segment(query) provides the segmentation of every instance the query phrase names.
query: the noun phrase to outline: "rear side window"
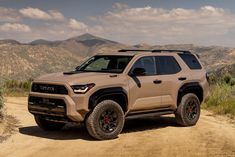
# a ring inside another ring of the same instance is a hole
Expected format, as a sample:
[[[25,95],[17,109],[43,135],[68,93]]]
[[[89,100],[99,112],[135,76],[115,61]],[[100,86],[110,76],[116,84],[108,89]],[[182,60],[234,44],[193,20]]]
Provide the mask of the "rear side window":
[[[202,69],[202,67],[197,59],[194,55],[190,54],[179,54],[179,55],[187,65],[190,69],[196,69],[194,70],[198,69]]]
[[[175,74],[182,70],[181,69],[179,65],[173,56],[156,56],[156,57],[155,61],[156,59],[157,73],[158,75],[162,75]]]

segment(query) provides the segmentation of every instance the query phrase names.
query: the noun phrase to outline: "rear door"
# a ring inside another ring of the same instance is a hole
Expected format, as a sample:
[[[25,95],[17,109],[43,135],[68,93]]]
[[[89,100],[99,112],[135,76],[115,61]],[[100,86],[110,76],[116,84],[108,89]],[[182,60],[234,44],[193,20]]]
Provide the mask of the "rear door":
[[[162,81],[161,84],[162,88],[161,92],[162,98],[162,102],[161,106],[166,106],[164,107],[173,106],[177,107],[176,106],[178,90],[181,85],[186,79],[186,77],[180,72],[182,71],[180,66],[174,57],[175,56],[156,56],[155,58],[157,70],[157,73],[158,79]]]

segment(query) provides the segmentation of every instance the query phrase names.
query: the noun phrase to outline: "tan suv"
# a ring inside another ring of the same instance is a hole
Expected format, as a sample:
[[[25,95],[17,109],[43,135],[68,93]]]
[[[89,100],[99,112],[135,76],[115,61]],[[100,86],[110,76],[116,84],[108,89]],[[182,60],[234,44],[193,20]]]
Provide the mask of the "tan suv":
[[[124,125],[125,117],[156,116],[168,114],[175,114],[176,122],[183,126],[191,126],[196,124],[200,115],[200,105],[208,94],[208,83],[206,73],[198,59],[198,57],[188,51],[170,50],[120,50],[119,52],[104,54],[97,54],[86,61],[73,71],[69,72],[49,74],[40,77],[34,80],[32,86],[28,101],[28,106],[29,112],[35,116],[36,123],[44,130],[54,130],[61,129],[67,122],[85,122],[86,127],[90,135],[97,139],[111,139],[117,137],[122,130]]]

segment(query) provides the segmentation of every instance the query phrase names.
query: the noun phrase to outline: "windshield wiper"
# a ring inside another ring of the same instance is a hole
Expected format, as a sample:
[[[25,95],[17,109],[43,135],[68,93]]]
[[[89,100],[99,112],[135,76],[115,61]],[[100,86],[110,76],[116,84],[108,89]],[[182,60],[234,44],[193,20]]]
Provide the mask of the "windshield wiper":
[[[74,70],[74,71],[63,72],[64,75],[71,75],[83,72],[84,71],[79,70],[78,72],[78,70]]]

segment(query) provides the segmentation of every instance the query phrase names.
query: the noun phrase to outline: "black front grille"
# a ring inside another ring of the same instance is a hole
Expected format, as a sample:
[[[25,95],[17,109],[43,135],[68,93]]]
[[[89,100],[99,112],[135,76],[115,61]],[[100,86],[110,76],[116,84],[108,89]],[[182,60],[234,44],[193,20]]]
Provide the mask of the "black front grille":
[[[46,98],[30,96],[28,100],[28,108],[30,112],[31,113],[35,115],[42,116],[45,118],[53,120],[62,121],[69,121],[69,120],[66,115],[66,105],[64,101],[65,100],[59,99]]]
[[[32,86],[32,92],[46,93],[55,94],[62,94],[67,95],[68,93],[68,91],[65,86],[61,85],[44,84],[39,83],[33,83]]]

